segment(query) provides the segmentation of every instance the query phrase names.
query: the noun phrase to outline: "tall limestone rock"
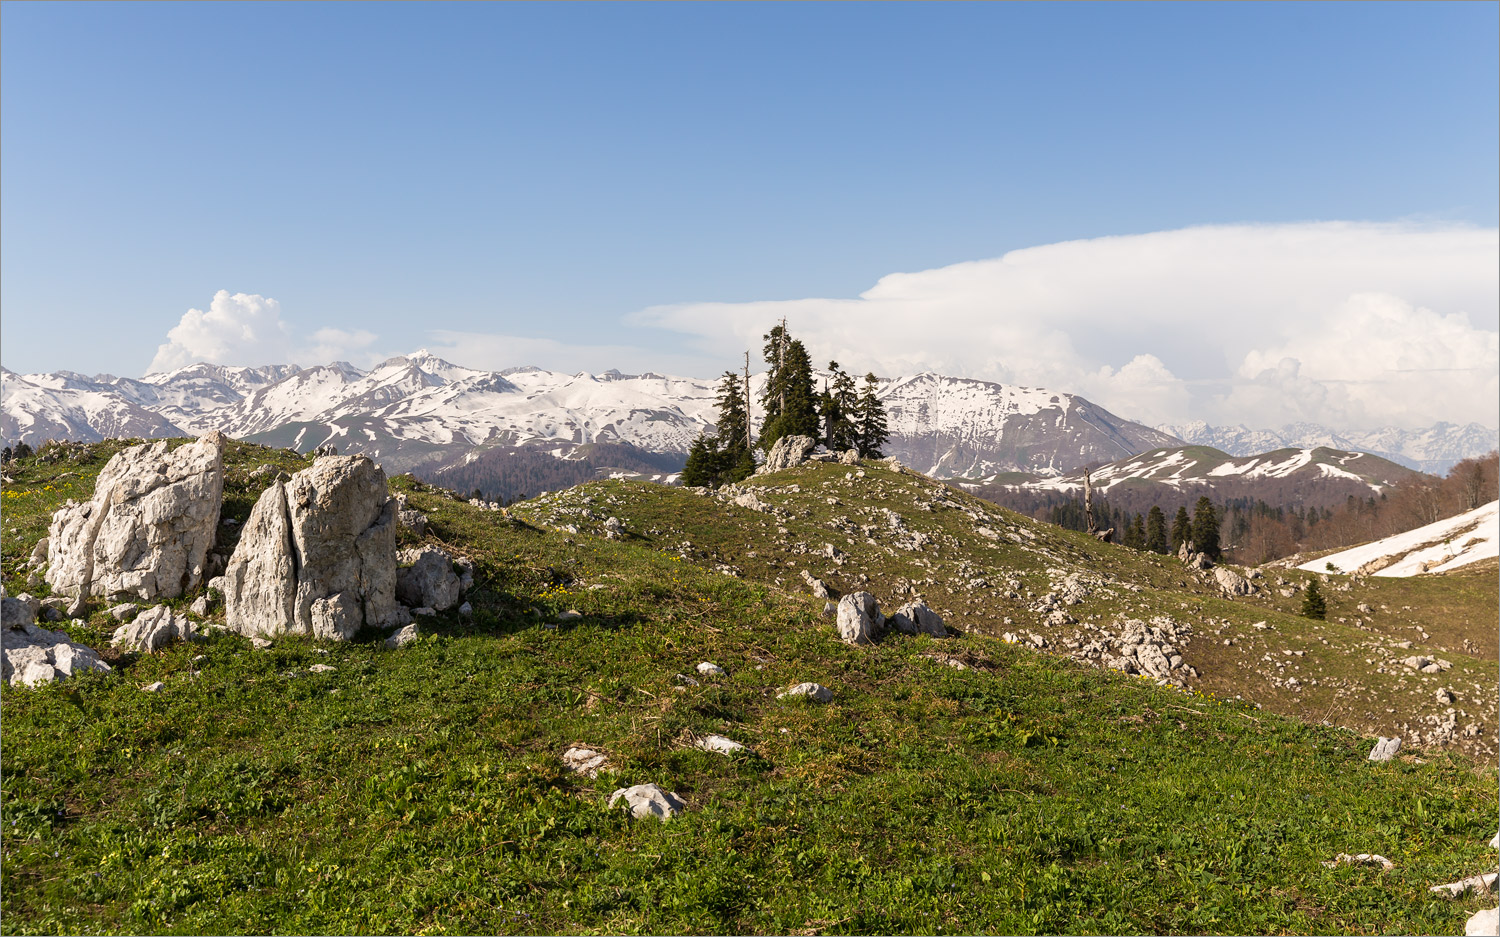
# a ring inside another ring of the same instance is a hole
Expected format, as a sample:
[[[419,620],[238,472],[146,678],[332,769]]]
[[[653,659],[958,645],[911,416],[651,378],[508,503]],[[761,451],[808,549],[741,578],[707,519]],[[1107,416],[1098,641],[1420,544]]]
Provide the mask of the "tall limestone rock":
[[[346,641],[364,625],[387,627],[404,623],[405,616],[395,600],[397,505],[388,495],[384,471],[364,456],[325,456],[286,482],[274,482],[255,504],[224,574],[225,616],[228,628],[249,635],[301,634]]]
[[[97,479],[94,497],[87,503],[69,502],[54,514],[47,541],[47,580],[55,593],[76,597],[127,594],[146,600],[178,597],[196,588],[203,580],[206,556],[216,537],[223,491],[223,434],[212,432],[169,453],[167,441],[128,447],[111,458]]]

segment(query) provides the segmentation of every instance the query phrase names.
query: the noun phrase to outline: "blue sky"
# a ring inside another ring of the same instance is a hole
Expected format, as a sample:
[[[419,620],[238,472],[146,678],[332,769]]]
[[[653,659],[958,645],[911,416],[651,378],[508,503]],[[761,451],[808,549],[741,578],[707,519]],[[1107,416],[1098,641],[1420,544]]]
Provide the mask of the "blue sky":
[[[1469,232],[1456,255],[1478,287],[1447,296],[1442,264],[1393,286],[1352,277],[1328,288],[1351,295],[1371,289],[1445,318],[1462,314],[1483,346],[1497,326],[1487,258],[1497,223],[1500,118],[1497,4],[606,4],[4,4],[0,9],[0,294],[6,367],[142,374],[189,308],[208,310],[218,290],[275,299],[286,353],[306,365],[315,350],[360,360],[430,345],[475,366],[646,367],[711,374],[777,300],[854,300],[893,273],[928,271],[1046,245],[1210,226],[1210,232],[1313,222],[1377,223],[1417,234]],[[1134,301],[1182,310],[1121,342],[1091,340],[1087,316],[1066,326],[1078,366],[1053,381],[1154,357],[1176,381],[1247,380],[1243,349],[1213,346],[1203,363],[1177,344],[1194,308],[1214,316],[1213,292]],[[928,363],[1006,379],[1036,379],[1049,371],[937,356]],[[813,351],[859,356],[853,321],[825,334],[808,318]],[[889,337],[871,336],[869,364],[924,364]],[[1038,316],[1003,291],[991,297],[997,318]],[[186,344],[183,355],[218,347],[224,357],[275,350],[263,342],[240,348]],[[916,305],[940,333],[974,326]],[[1205,237],[1196,250],[1234,250],[1233,241]],[[1296,338],[1278,333],[1257,351],[1268,353]]]

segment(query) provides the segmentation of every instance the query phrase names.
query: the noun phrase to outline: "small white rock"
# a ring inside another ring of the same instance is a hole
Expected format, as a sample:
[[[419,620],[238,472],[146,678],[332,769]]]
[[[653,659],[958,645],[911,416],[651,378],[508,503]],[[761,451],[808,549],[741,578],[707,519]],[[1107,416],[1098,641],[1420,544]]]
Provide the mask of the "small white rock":
[[[714,734],[710,734],[700,738],[694,743],[698,748],[707,751],[728,755],[745,750],[745,746],[726,737]]]
[[[655,784],[643,784],[614,791],[608,803],[612,807],[623,798],[629,807],[633,817],[640,819],[653,816],[665,821],[681,813],[686,807],[685,802],[673,793],[665,791]]]
[[[560,622],[580,619],[584,617],[582,613],[575,609],[568,609],[556,616],[556,620]]]
[[[777,695],[778,699],[790,697],[804,697],[820,703],[826,703],[831,702],[833,695],[829,689],[817,683],[811,682],[806,682],[797,685],[784,692]]]
[[[165,684],[161,681],[157,681],[142,687],[141,689],[146,692],[155,693],[165,688]]]
[[[574,747],[567,750],[562,757],[562,761],[569,769],[592,778],[597,776],[598,772],[607,766],[607,756],[603,753],[591,749]]]
[[[335,667],[328,665],[319,663],[313,665],[309,668],[310,672],[319,673],[331,672],[337,669]]]
[[[257,649],[266,649],[272,646],[272,642],[268,639],[257,635],[250,638],[252,646]]]
[[[716,676],[725,674],[725,670],[721,667],[713,663],[705,661],[699,663],[696,667],[697,672],[702,675],[711,676]]]
[[[411,609],[412,615],[416,616],[427,617],[434,616],[436,613],[435,608],[423,606]]]
[[[397,649],[415,641],[419,636],[418,630],[414,624],[410,624],[401,628],[385,640],[384,644],[387,649]]]
[[[1500,931],[1500,908],[1493,909],[1483,909],[1470,916],[1466,922],[1465,937],[1480,937],[1480,935],[1497,935]]]

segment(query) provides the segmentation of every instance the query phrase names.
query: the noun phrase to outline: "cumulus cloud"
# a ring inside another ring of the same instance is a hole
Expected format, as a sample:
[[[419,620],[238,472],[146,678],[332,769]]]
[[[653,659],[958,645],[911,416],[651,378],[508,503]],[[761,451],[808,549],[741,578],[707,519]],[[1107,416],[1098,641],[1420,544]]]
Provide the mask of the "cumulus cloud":
[[[351,331],[325,327],[313,332],[310,342],[298,341],[288,323],[282,319],[280,302],[257,294],[233,293],[222,289],[215,294],[207,311],[190,308],[167,334],[168,341],[160,346],[146,373],[166,372],[199,362],[241,366],[293,363],[294,358],[320,364],[339,359],[365,365],[383,358],[371,349],[378,336],[362,329]]]
[[[1356,429],[1389,424],[1413,426],[1444,420],[1497,424],[1496,340],[1500,306],[1500,236],[1495,229],[1396,224],[1309,223],[1213,226],[1067,242],[1012,251],[1002,257],[883,277],[860,297],[658,306],[634,314],[632,322],[685,334],[706,353],[730,360],[784,316],[818,361],[834,358],[855,369],[894,375],[923,369],[1081,393],[1123,416],[1150,422],[1203,419],[1263,426],[1300,418]]]

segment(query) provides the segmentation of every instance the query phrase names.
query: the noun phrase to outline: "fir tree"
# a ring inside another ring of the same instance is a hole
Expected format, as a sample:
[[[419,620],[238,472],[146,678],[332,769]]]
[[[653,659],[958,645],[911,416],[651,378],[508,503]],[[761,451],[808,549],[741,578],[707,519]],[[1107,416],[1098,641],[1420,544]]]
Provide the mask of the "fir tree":
[[[721,379],[716,402],[718,408],[716,434],[724,451],[734,453],[737,462],[739,451],[749,448],[749,417],[745,409],[744,386],[740,376],[732,371],[725,371]]]
[[[766,335],[765,355],[770,368],[762,397],[766,415],[759,442],[761,448],[769,450],[779,438],[789,435],[804,435],[817,439],[821,436],[810,359],[802,342],[791,338],[783,326],[777,325]]]
[[[719,468],[720,455],[717,438],[701,434],[691,444],[686,463],[680,477],[681,484],[686,487],[714,487]]]
[[[1196,503],[1191,528],[1192,547],[1195,552],[1204,553],[1211,559],[1218,560],[1220,556],[1219,529],[1219,522],[1212,504],[1207,496],[1201,496]]]
[[[1153,505],[1148,514],[1146,522],[1145,549],[1154,553],[1163,554],[1167,552],[1167,533],[1165,515],[1159,506]]]
[[[1182,545],[1190,539],[1191,533],[1191,523],[1185,506],[1180,506],[1174,518],[1171,530],[1170,551],[1176,553]]]
[[[864,380],[864,385],[858,399],[856,412],[857,440],[857,448],[862,458],[882,458],[881,448],[889,440],[889,435],[885,408],[877,396],[878,380],[873,373],[867,373]]]
[[[858,447],[858,434],[854,419],[858,409],[858,396],[853,378],[841,370],[836,361],[830,361],[828,366],[832,376],[831,382],[820,398],[820,411],[823,423],[823,443],[831,451],[839,452]]]
[[[1137,512],[1131,525],[1129,532],[1135,548],[1141,550],[1146,550],[1147,536],[1143,516]]]
[[[1122,539],[1122,545],[1138,550],[1143,548],[1143,534],[1138,533],[1136,525],[1133,521],[1125,524]],[[1141,515],[1136,515],[1137,519]]]
[[[1302,604],[1300,614],[1304,617],[1321,620],[1326,619],[1326,603],[1320,592],[1317,579],[1309,580]]]

